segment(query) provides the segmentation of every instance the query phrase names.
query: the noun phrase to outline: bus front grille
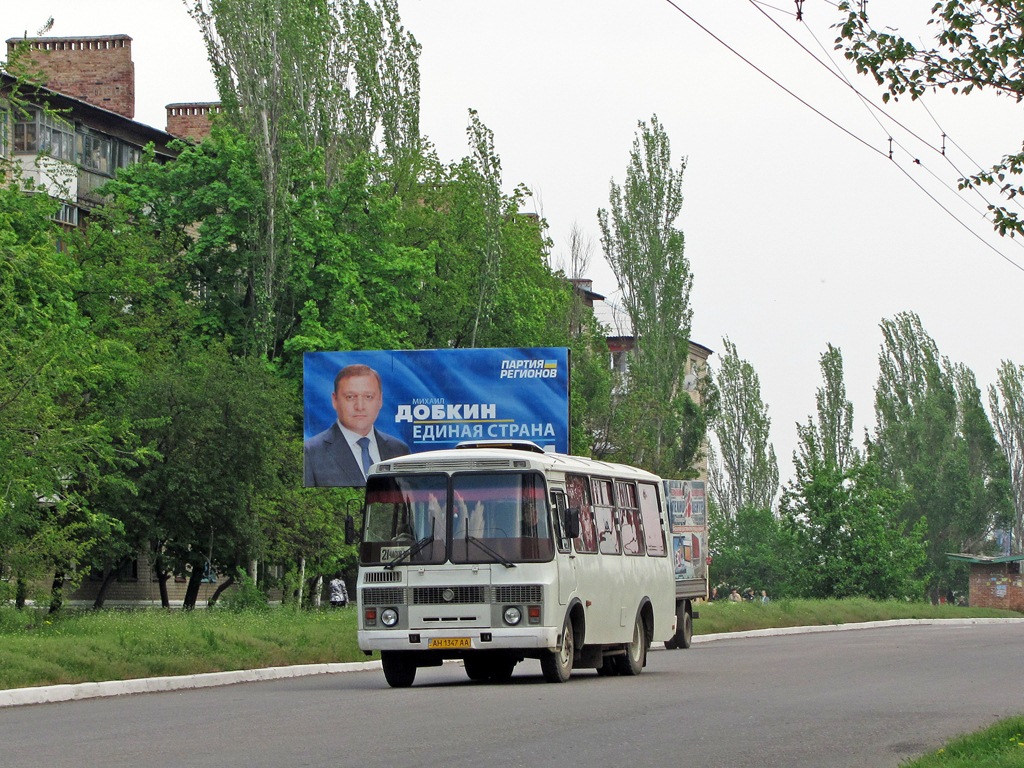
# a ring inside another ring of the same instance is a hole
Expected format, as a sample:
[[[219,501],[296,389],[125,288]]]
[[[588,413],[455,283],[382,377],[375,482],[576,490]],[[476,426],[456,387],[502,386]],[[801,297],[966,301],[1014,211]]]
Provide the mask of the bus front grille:
[[[394,570],[389,570],[385,571],[365,571],[363,575],[364,583],[393,583],[402,581],[402,574]]]
[[[406,602],[405,591],[404,587],[380,587],[376,588],[364,588],[362,593],[364,605],[404,605]]]
[[[465,586],[441,587],[417,587],[413,589],[413,605],[432,605],[482,603],[486,601],[486,587],[478,585],[467,585]]]
[[[521,604],[542,602],[542,585],[501,585],[494,587],[494,602],[499,603],[517,603]]]

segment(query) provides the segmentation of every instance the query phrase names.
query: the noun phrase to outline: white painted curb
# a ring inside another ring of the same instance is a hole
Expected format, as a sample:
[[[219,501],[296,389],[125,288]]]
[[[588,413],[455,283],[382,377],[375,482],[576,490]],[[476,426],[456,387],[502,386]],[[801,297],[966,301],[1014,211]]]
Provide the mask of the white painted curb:
[[[0,708],[28,704],[50,703],[118,695],[211,687],[246,682],[253,682],[322,674],[330,674],[380,669],[380,661],[347,663],[329,663],[268,668],[179,676],[172,676],[27,688],[0,690]]]

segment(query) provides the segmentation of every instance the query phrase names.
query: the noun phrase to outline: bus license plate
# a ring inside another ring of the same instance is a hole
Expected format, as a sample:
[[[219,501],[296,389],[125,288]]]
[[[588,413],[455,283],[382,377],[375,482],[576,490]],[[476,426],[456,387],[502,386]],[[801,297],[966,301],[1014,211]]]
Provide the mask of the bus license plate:
[[[454,638],[431,638],[428,644],[428,648],[433,649],[467,649],[471,648],[471,639],[467,637],[456,637]]]

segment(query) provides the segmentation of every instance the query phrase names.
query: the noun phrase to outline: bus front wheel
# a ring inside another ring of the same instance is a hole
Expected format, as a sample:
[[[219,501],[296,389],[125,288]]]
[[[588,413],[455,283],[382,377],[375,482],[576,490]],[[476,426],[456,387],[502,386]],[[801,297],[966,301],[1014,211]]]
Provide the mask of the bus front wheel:
[[[390,687],[397,688],[411,687],[415,679],[417,668],[413,660],[406,653],[389,651],[382,651],[381,656],[382,667],[385,678]]]
[[[566,682],[570,678],[573,666],[574,648],[574,638],[571,620],[567,617],[563,625],[561,636],[560,648],[554,651],[548,651],[543,654],[540,660],[544,678],[547,682],[554,683]]]

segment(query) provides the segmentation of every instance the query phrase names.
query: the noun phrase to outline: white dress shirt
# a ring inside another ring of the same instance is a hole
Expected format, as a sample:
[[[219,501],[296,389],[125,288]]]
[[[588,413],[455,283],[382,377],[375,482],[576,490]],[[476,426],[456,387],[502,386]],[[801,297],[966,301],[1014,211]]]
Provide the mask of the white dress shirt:
[[[362,458],[362,448],[356,443],[365,435],[361,435],[345,427],[339,420],[337,423],[349,446],[356,461],[357,466],[362,470],[363,469]],[[378,463],[381,459],[375,435],[375,430],[371,429],[369,434],[364,436],[369,439],[369,449],[371,464]]]

